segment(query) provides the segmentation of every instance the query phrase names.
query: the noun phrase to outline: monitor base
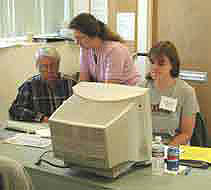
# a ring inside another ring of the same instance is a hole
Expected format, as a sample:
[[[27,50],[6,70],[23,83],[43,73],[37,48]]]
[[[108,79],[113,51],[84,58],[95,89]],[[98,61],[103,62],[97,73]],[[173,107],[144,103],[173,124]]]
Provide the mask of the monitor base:
[[[94,173],[96,175],[103,176],[109,178],[116,178],[132,169],[132,168],[135,164],[137,166],[144,165],[148,165],[149,163],[148,161],[145,161],[141,162],[125,162],[118,165],[112,168],[104,169],[102,168],[86,167],[71,163],[64,163],[67,164],[70,168],[71,169],[77,169],[79,171],[83,172],[83,171],[91,173]]]

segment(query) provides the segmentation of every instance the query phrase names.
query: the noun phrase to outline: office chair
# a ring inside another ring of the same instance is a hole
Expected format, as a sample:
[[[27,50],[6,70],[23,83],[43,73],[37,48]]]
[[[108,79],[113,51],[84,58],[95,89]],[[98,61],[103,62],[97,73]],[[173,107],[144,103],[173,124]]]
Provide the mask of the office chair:
[[[0,185],[3,190],[33,190],[32,182],[30,177],[21,164],[20,165],[17,161],[10,159],[9,158],[0,156],[0,180],[1,184]]]
[[[3,177],[0,173],[0,190],[4,190],[3,183]]]
[[[197,113],[196,114],[195,128],[194,128],[192,136],[190,141],[190,145],[193,146],[208,147],[208,132],[204,116],[203,117],[202,113],[199,112]]]
[[[148,57],[148,53],[146,53],[136,52],[136,54],[135,52],[132,56],[134,60],[135,58],[140,56],[147,57]]]

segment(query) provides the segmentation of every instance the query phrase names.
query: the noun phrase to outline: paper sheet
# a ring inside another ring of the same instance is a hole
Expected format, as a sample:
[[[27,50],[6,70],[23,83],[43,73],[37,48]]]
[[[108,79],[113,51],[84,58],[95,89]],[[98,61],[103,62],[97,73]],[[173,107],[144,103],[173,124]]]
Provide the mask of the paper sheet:
[[[181,151],[180,158],[180,159],[189,160],[195,160],[204,161],[210,163],[211,163],[211,148],[198,147],[190,146],[180,146]]]
[[[21,133],[22,134],[18,134],[13,137],[7,139],[3,142],[7,143],[26,146],[31,146],[35,147],[44,148],[50,145],[51,144],[51,140],[49,139],[41,138],[40,136],[36,135]]]
[[[42,129],[36,130],[36,134],[40,136],[40,137],[49,138],[51,137],[50,128],[45,128],[47,129]]]

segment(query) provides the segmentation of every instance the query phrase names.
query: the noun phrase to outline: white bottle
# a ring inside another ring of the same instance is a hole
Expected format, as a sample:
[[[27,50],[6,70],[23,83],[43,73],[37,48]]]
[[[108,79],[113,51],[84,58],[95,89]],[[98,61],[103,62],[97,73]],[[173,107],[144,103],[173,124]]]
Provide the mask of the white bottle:
[[[155,137],[155,141],[152,145],[152,175],[161,175],[159,176],[163,175],[164,171],[165,162],[164,158],[164,154],[165,150],[163,144],[160,142],[162,141],[161,137],[157,136],[159,137]]]

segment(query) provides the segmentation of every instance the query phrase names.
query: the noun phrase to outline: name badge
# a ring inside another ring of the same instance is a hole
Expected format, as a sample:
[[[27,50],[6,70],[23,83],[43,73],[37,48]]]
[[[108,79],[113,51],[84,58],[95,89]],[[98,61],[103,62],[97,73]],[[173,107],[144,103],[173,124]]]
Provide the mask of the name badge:
[[[177,99],[164,96],[161,96],[161,100],[159,106],[160,109],[168,110],[169,111],[174,112],[176,111],[177,103]]]

